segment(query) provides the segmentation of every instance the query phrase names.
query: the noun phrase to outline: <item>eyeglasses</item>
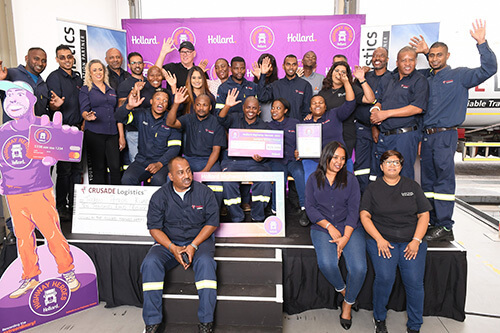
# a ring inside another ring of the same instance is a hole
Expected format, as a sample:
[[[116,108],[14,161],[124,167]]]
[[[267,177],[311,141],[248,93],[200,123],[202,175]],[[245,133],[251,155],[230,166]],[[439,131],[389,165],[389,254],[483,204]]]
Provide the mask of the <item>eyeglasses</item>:
[[[386,166],[392,166],[390,165],[396,166],[400,166],[401,164],[400,160],[385,160],[384,162]]]
[[[188,55],[192,53],[193,52],[195,51],[187,50],[183,50],[185,51],[180,51],[180,54],[184,55]]]
[[[129,65],[137,65],[135,64],[139,65],[142,65],[143,63],[143,61],[133,61],[129,63],[131,64]]]
[[[66,56],[62,55],[57,58],[62,61],[63,61],[67,59],[68,60],[70,60],[74,58],[73,55],[70,55]]]

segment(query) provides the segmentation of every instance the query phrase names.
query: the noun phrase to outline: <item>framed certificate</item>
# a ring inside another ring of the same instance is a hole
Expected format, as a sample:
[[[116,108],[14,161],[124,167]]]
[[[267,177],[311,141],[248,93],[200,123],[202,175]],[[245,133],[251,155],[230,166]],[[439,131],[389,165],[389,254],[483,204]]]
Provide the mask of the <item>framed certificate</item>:
[[[322,123],[312,123],[308,124],[296,124],[296,131],[297,149],[299,153],[299,158],[319,158],[321,154],[322,146]]]
[[[281,130],[263,130],[241,129],[234,129],[230,128],[228,135],[228,156],[251,157],[256,154],[266,158],[283,158],[283,144],[284,132]]]

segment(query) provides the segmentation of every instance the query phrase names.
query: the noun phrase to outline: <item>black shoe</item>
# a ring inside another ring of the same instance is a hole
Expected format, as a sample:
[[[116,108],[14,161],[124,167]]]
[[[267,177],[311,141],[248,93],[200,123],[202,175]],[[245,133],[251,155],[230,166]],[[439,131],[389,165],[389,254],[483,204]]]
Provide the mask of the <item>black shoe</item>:
[[[305,210],[306,209],[302,210],[301,210],[299,218],[299,224],[304,227],[306,227],[310,224],[310,220],[309,220]]]
[[[198,332],[203,333],[210,333],[214,332],[213,326],[213,322],[208,322],[210,323],[199,323],[198,326]]]
[[[417,330],[413,330],[409,328],[407,328],[407,333],[418,333],[421,331]]]
[[[7,245],[12,245],[16,244],[16,238],[13,232],[10,232],[5,238],[4,244]]]
[[[444,241],[453,241],[454,239],[453,231],[451,230],[447,231],[444,227],[436,227],[427,232],[427,233],[425,237],[425,240],[429,242]]]
[[[152,325],[146,325],[146,327],[144,333],[155,333],[159,332],[159,328],[160,324],[156,324]]]
[[[352,317],[351,315],[351,319],[346,319],[342,318],[342,312],[343,314],[342,305],[341,307],[341,312],[339,316],[340,321],[340,325],[341,325],[343,329],[348,330],[349,330],[352,324]]]
[[[375,333],[388,333],[385,320],[381,321],[374,320],[375,326]]]

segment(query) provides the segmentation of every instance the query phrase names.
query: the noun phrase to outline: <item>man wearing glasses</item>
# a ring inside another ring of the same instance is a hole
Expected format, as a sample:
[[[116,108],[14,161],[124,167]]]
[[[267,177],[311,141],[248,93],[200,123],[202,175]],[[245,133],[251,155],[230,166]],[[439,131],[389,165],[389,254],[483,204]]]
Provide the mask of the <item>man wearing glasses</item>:
[[[194,59],[196,56],[195,46],[189,41],[182,42],[179,46],[180,63],[173,63],[173,62],[163,65],[166,55],[175,50],[173,39],[170,37],[166,40],[164,40],[161,50],[155,65],[174,75],[177,81],[176,86],[178,88],[185,86],[189,70],[194,66]],[[200,62],[199,66],[205,71],[208,61],[205,59]],[[208,80],[208,77],[206,73],[205,74]],[[169,85],[168,89],[171,89]]]
[[[118,96],[118,107],[122,106],[126,101],[129,94],[136,85],[137,82],[143,82],[146,84],[146,79],[143,74],[144,66],[143,58],[141,54],[137,52],[132,52],[127,56],[128,66],[131,72],[131,76],[130,76],[118,86],[117,94]],[[129,152],[125,151],[124,161],[126,165],[130,165],[134,161],[138,151],[138,131],[136,127],[130,124],[125,126],[119,122],[118,125],[119,129],[124,126],[125,132],[125,140],[120,136],[119,148],[121,152],[127,145]],[[142,85],[140,90],[145,86]]]
[[[63,124],[74,126],[81,128],[83,120],[81,114],[79,106],[79,91],[83,84],[80,73],[73,71],[75,59],[69,46],[60,44],[56,49],[56,60],[60,67],[52,72],[47,79],[47,83],[50,93],[50,98],[49,107],[52,112],[59,111],[63,114]],[[56,181],[56,206],[61,220],[66,221],[70,220],[72,215],[74,191],[74,184],[80,184],[82,179],[82,163],[58,161],[56,171],[57,176]]]

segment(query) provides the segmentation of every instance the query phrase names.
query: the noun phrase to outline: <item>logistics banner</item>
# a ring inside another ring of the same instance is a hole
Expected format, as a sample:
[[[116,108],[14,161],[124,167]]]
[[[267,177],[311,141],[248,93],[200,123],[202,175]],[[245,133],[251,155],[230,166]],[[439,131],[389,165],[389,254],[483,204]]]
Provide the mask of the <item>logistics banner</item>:
[[[301,67],[301,58],[307,51],[312,50],[317,54],[317,72],[325,75],[331,65],[333,56],[337,54],[342,54],[346,55],[351,66],[357,65],[359,60],[360,26],[365,23],[365,15],[334,15],[330,16],[270,17],[235,18],[173,19],[156,19],[146,20],[134,19],[122,20],[122,27],[127,31],[127,52],[138,52],[142,54],[146,64],[145,69],[153,66],[158,56],[164,39],[172,37],[176,48],[184,41],[191,41],[195,46],[197,54],[195,64],[204,59],[208,59],[209,77],[215,79],[214,63],[218,58],[222,57],[228,60],[235,56],[241,56],[246,60],[247,68],[247,79],[252,79],[251,64],[258,59],[262,53],[271,53],[276,59],[280,77],[285,76],[282,67],[284,57],[289,54],[297,55]],[[167,55],[164,63],[175,62],[180,62],[179,53],[175,51]]]
[[[105,65],[105,53],[110,48],[117,48],[122,54],[126,58],[125,32],[118,30],[95,26],[59,19],[57,19],[58,23],[59,42],[69,46],[75,58],[75,64],[73,70],[81,73],[83,79],[85,72],[85,67],[88,61],[95,59],[100,59]],[[126,60],[122,64],[123,69],[126,69]]]

